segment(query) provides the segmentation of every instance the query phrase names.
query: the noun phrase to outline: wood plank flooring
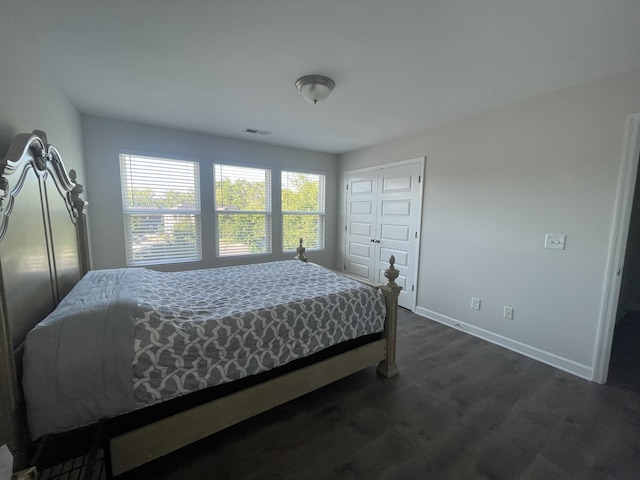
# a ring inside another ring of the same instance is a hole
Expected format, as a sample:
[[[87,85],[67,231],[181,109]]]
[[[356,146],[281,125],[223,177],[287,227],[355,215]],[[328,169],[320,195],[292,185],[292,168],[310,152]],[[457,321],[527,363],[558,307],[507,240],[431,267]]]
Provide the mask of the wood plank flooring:
[[[640,395],[629,380],[602,387],[403,310],[400,315],[398,357],[400,376],[387,380],[376,375],[374,367],[358,373],[117,478],[132,479],[233,479],[320,479],[546,479],[640,479]]]

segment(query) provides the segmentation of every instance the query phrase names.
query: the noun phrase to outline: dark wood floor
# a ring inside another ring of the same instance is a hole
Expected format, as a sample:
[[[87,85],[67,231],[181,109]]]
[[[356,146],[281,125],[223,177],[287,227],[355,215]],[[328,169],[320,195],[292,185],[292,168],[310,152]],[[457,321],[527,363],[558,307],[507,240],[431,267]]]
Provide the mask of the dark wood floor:
[[[618,379],[603,387],[402,310],[399,333],[399,377],[383,380],[370,368],[204,440],[119,478],[124,479],[354,479],[640,479],[640,396],[637,379]]]

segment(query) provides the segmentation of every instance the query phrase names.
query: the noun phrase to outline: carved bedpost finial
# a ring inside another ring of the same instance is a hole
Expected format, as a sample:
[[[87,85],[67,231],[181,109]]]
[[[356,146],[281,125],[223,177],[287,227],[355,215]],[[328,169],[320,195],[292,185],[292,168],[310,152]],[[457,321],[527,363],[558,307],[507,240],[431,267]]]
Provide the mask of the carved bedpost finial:
[[[73,168],[69,172],[69,177],[75,185],[72,189],[70,193],[72,202],[74,207],[77,211],[79,215],[83,214],[86,203],[80,196],[84,191],[84,185],[77,182],[77,173]]]
[[[390,267],[384,271],[384,275],[388,280],[387,286],[396,286],[395,280],[399,275],[400,272],[394,267],[395,261],[395,257],[391,254],[389,261]]]
[[[299,245],[296,249],[296,250],[298,254],[295,258],[304,262],[307,262],[308,258],[304,256],[305,248],[302,244],[303,244],[303,240],[301,237],[299,240]]]

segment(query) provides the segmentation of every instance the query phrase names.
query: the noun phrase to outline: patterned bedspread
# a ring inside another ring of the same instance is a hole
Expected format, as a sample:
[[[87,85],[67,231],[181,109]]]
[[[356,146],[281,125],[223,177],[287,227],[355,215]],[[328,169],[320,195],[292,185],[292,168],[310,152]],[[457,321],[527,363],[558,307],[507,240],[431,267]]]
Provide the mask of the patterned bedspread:
[[[181,272],[163,273],[141,268],[90,271],[74,288],[52,313],[29,333],[25,345],[23,383],[32,438],[73,429],[191,392],[269,370],[338,343],[383,330],[385,309],[382,294],[375,289],[318,266],[294,260],[253,265]]]
[[[138,313],[135,329],[134,381],[137,406],[148,405],[203,388],[231,381],[274,368],[341,342],[382,331],[384,322],[384,300],[377,290],[315,265],[293,260],[287,261],[216,269],[166,273],[145,270],[138,300]]]

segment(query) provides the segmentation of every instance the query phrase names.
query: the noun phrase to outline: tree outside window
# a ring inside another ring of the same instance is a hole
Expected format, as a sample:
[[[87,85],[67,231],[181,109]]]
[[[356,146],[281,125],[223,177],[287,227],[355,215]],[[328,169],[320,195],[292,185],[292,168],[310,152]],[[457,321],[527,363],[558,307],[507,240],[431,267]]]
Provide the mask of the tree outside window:
[[[306,249],[324,249],[325,229],[325,175],[288,171],[282,171],[281,178],[282,214],[283,236],[283,251],[294,251],[298,245],[299,238],[303,238]]]
[[[227,256],[261,254],[271,253],[271,171],[266,169],[233,166],[216,164],[214,169],[215,210],[217,230],[217,256],[223,257]]]

